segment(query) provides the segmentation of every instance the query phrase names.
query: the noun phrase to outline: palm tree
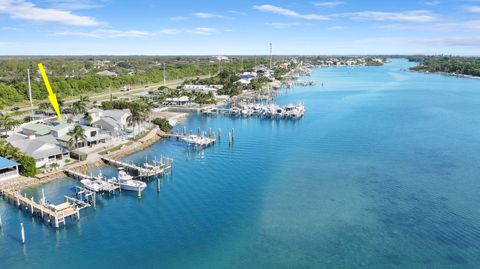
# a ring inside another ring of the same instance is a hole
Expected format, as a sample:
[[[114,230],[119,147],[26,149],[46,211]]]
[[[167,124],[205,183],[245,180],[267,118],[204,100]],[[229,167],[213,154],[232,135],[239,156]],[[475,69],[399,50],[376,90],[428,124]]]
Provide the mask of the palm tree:
[[[68,144],[70,148],[74,148],[77,150],[77,154],[79,155],[79,151],[78,146],[79,141],[81,140],[85,141],[86,137],[85,132],[82,126],[78,125],[75,125],[74,129],[73,129],[67,133],[71,137],[69,141],[68,140]]]
[[[5,135],[7,135],[7,131],[11,130],[12,127],[18,124],[9,114],[0,114],[0,128],[1,128],[5,131]]]
[[[87,103],[89,102],[89,98],[85,96],[80,96],[78,101],[74,102],[72,105],[72,111],[75,115],[78,114],[86,113],[87,109]]]

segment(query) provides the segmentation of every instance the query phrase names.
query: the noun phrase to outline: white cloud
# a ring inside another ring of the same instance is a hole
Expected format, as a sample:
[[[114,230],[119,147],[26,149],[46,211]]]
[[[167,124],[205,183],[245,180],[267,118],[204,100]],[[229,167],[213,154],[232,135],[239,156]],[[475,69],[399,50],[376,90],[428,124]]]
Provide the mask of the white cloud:
[[[204,27],[197,27],[195,28],[187,29],[183,29],[169,28],[163,29],[158,33],[161,35],[175,35],[183,33],[186,33],[198,35],[210,35],[218,31],[214,28]]]
[[[164,35],[174,35],[179,33],[179,30],[178,29],[170,28],[165,28],[167,29],[162,29],[159,33],[159,34]]]
[[[210,13],[200,12],[196,12],[198,13],[194,13],[193,15],[198,18],[205,19],[224,18],[226,18],[223,16],[218,14]]]
[[[464,6],[464,9],[470,12],[476,13],[480,13],[480,6]]]
[[[449,32],[472,31],[480,31],[480,20],[470,20],[468,21],[449,22],[429,23],[420,25],[413,23],[406,24],[402,23],[390,24],[380,25],[376,28],[382,29],[395,30],[413,30],[417,31],[440,32]]]
[[[306,25],[298,22],[292,22],[288,23],[282,22],[269,22],[271,23],[266,23],[266,25],[279,29],[291,28],[297,26]]]
[[[330,1],[328,2],[315,2],[314,5],[316,6],[323,7],[327,7],[331,8],[341,5],[345,4],[345,2],[341,1]]]
[[[329,20],[329,17],[327,16],[315,14],[301,14],[295,11],[276,6],[266,4],[268,5],[254,6],[253,8],[261,11],[268,12],[284,16],[289,17],[307,20]]]
[[[227,12],[229,13],[243,16],[247,16],[248,15],[247,13],[233,10],[231,10]]]
[[[427,44],[436,45],[453,46],[462,47],[469,47],[480,48],[480,37],[478,36],[464,36],[460,37],[450,37],[438,39],[434,39],[426,40],[425,41]]]
[[[413,11],[393,12],[389,12],[367,11],[344,14],[344,15],[348,16],[352,19],[361,20],[388,21],[395,21],[410,22],[423,23],[430,22],[436,20],[436,16],[430,11],[426,10],[411,10]]]
[[[441,2],[437,0],[431,0],[433,1],[429,1],[421,2],[421,4],[428,6],[436,6],[440,4],[441,4]]]
[[[333,27],[329,27],[326,29],[331,30],[342,30],[346,28],[343,26],[331,26]]]
[[[70,11],[66,11],[57,9],[49,8],[42,8],[38,7],[34,4],[23,0],[0,0],[0,13],[8,14],[11,18],[39,22],[48,22],[74,26],[95,26],[100,24],[98,21],[91,17],[75,15]]]
[[[154,35],[148,32],[136,30],[131,30],[125,31],[106,29],[98,29],[100,30],[88,31],[70,31],[58,32],[53,35],[60,36],[76,36],[96,38],[131,38],[144,37]]]
[[[199,35],[208,35],[212,34],[217,31],[215,28],[201,27],[196,27],[198,28],[190,29],[185,30],[185,32]]]
[[[105,2],[103,1],[97,1],[95,2],[91,0],[46,0],[46,2],[48,2],[55,8],[63,10],[83,10],[87,9],[98,8],[103,6],[104,5],[98,2]]]

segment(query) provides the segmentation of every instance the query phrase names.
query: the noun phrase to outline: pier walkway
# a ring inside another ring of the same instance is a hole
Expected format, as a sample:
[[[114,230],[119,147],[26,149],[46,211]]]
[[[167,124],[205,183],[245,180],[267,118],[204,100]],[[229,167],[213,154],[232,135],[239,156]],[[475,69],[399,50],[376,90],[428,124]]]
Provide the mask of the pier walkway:
[[[80,210],[91,206],[87,203],[67,196],[65,196],[66,202],[58,205],[48,204],[44,198],[40,199],[39,203],[35,202],[33,197],[27,199],[26,194],[23,197],[19,191],[12,190],[0,189],[0,194],[5,201],[12,203],[21,210],[24,209],[33,216],[37,216],[48,223],[52,224],[55,228],[59,228],[61,224],[65,224],[66,218],[74,216],[78,221],[80,218]]]
[[[112,193],[117,190],[120,189],[120,185],[109,182],[107,182],[104,177],[100,176],[96,176],[96,177],[83,174],[74,170],[66,169],[63,171],[69,176],[75,179],[82,180],[82,179],[86,179],[94,181],[98,183],[101,187],[102,192],[105,192]]]
[[[173,160],[169,158],[165,157],[161,157],[160,161],[154,161],[153,165],[145,163],[143,167],[130,163],[123,162],[121,161],[106,157],[102,157],[102,160],[108,164],[118,167],[122,167],[127,171],[136,173],[139,177],[144,178],[155,177],[153,176],[163,175],[164,173],[172,168]]]

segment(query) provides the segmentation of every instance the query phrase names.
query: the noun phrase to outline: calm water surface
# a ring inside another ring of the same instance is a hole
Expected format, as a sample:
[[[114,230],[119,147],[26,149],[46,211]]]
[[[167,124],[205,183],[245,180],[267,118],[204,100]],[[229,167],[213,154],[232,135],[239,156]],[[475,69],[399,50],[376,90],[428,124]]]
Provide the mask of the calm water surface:
[[[96,210],[83,211],[80,222],[71,221],[65,228],[53,230],[1,200],[0,212],[4,225],[0,232],[0,268],[296,268],[480,268],[480,81],[402,71],[412,65],[404,60],[394,60],[384,67],[324,68],[315,70],[312,75],[318,86],[293,89],[278,98],[277,103],[286,104],[303,100],[308,110],[305,118],[296,122],[252,119],[209,118],[193,114],[185,123],[188,129],[222,128],[223,138],[220,144],[200,152],[187,151],[185,146],[175,141],[161,141],[145,151],[129,156],[126,160],[136,162],[167,155],[175,159],[174,172],[163,179],[160,196],[156,192],[156,184],[152,181],[139,202],[134,193],[123,192],[119,195],[99,201]],[[43,187],[49,200],[60,202],[76,182],[67,178],[27,191],[38,197]],[[19,222],[25,222],[27,242],[23,247],[19,242]],[[233,146],[228,145],[226,131],[235,128],[236,140]],[[110,176],[117,172],[111,168],[103,168],[102,172]]]

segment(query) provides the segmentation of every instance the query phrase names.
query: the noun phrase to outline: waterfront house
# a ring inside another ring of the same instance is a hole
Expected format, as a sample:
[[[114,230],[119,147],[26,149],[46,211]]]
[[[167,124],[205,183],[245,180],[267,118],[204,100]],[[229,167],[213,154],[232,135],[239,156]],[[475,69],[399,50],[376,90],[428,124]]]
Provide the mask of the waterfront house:
[[[101,132],[99,128],[87,126],[80,126],[84,129],[84,133],[86,138],[83,140],[78,141],[77,145],[75,146],[78,148],[91,147],[101,143],[106,143],[106,142],[110,137],[110,135]],[[68,147],[71,136],[67,134],[64,135],[57,138],[57,139],[62,146],[64,147]],[[74,127],[72,124],[71,128],[73,129]]]
[[[67,135],[72,129],[73,131],[74,125],[72,124],[65,123],[61,123],[59,124],[54,126],[50,126],[51,134],[56,138],[58,138]]]
[[[50,134],[41,136],[37,136],[34,134],[30,135],[18,134],[14,134],[7,138],[7,142],[21,151],[35,159],[37,167],[43,167],[53,163],[58,163],[60,166],[65,160],[69,159],[69,150],[61,146],[57,140],[54,136]]]
[[[2,181],[17,177],[19,176],[19,172],[18,168],[19,164],[6,158],[0,157],[0,181]]]
[[[128,109],[124,110],[104,110],[95,108],[88,111],[88,116],[89,114],[91,120],[90,125],[99,129],[111,135],[116,136],[120,135],[122,131],[128,130],[132,125],[131,118],[131,114]]]

